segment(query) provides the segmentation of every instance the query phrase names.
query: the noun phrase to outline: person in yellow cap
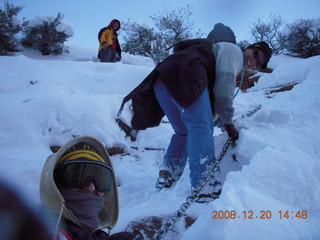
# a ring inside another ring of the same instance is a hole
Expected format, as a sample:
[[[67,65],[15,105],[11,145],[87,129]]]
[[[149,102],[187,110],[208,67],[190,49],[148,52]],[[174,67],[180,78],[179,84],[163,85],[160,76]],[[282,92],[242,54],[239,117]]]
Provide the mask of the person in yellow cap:
[[[54,215],[57,216],[57,224],[56,239],[81,240],[129,240],[133,239],[140,240],[144,239],[143,235],[138,231],[130,232],[121,232],[110,235],[102,229],[111,229],[117,224],[119,210],[118,197],[116,181],[113,167],[108,154],[103,144],[94,138],[83,136],[74,139],[68,142],[55,153],[49,156],[42,170],[40,188],[40,196],[42,204],[47,208],[53,211]]]

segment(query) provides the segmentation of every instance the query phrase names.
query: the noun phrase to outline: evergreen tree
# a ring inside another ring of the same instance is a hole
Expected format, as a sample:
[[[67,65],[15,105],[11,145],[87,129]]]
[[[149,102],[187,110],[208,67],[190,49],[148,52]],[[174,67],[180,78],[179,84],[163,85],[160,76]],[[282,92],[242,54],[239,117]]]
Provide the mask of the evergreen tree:
[[[60,55],[64,53],[69,53],[68,48],[64,46],[64,42],[71,36],[63,31],[59,31],[59,27],[62,23],[63,15],[59,12],[55,18],[51,17],[38,18],[32,21],[25,27],[24,32],[25,35],[21,42],[22,45],[27,48],[32,48],[40,51],[44,55]]]
[[[4,10],[0,8],[0,55],[11,55],[13,51],[14,52],[18,51],[19,44],[19,40],[17,39],[16,34],[20,32],[22,28],[17,18],[18,13],[22,10],[23,6],[15,6],[7,1],[4,4]]]
[[[151,42],[155,40],[155,35],[154,37],[153,29],[147,26],[139,25],[137,22],[131,23],[129,19],[128,22],[123,24],[122,29],[125,33],[125,34],[124,38],[125,42],[122,47],[123,51],[127,52],[131,54],[144,56],[151,57],[151,52],[152,47]]]

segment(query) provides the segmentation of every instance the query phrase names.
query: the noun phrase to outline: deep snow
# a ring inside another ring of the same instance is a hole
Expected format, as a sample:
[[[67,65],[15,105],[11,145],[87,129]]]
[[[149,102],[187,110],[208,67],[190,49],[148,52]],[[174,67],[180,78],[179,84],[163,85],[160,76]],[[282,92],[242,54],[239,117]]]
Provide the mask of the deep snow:
[[[169,124],[163,123],[157,128],[148,129],[139,133],[137,141],[132,143],[118,127],[114,120],[123,97],[142,81],[152,69],[154,65],[150,59],[124,53],[122,63],[101,63],[96,61],[96,49],[90,49],[71,42],[69,55],[57,57],[44,57],[32,52],[25,53],[12,57],[0,57],[0,123],[0,168],[1,178],[14,184],[31,201],[30,205],[39,203],[39,188],[40,172],[47,157],[51,152],[49,146],[62,144],[76,136],[89,135],[97,138],[108,147],[117,146],[125,148],[130,155],[116,155],[111,157],[116,171],[120,200],[120,218],[113,232],[123,231],[132,221],[151,216],[172,216],[190,193],[189,172],[187,167],[179,182],[172,189],[159,191],[155,190],[155,182],[158,175],[158,167],[164,154],[162,150],[156,151],[144,150],[145,147],[166,148],[173,130]],[[218,200],[208,204],[194,204],[186,213],[199,219],[186,231],[181,222],[177,223],[174,233],[170,232],[164,239],[202,240],[209,239],[233,240],[250,239],[291,239],[320,239],[319,225],[320,221],[320,153],[319,147],[320,121],[320,55],[305,60],[281,55],[273,56],[269,65],[274,71],[270,74],[262,74],[258,84],[244,93],[240,92],[234,100],[236,125],[240,131],[240,137],[235,148],[229,150],[222,163],[221,171],[226,178],[221,196]],[[292,82],[299,83],[290,91],[267,95],[265,90]],[[216,155],[218,155],[227,138],[226,134],[215,128]],[[213,211],[228,211],[237,212],[236,219],[211,219],[214,215]],[[239,117],[260,105],[261,109],[250,117]],[[269,211],[272,215],[270,219],[260,219],[261,211]],[[307,217],[299,218],[292,213],[307,211]],[[122,117],[127,120],[130,116],[127,103]],[[289,219],[280,217],[279,211],[291,213]],[[247,216],[254,210],[253,219],[244,219],[244,210]],[[233,161],[232,154],[236,156],[237,161]]]

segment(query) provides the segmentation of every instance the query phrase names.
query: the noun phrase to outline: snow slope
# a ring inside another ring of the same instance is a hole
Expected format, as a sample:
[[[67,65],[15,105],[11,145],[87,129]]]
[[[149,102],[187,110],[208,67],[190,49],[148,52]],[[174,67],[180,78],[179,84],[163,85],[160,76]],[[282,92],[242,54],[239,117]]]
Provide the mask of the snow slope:
[[[120,218],[113,232],[123,231],[133,221],[151,216],[171,217],[190,193],[189,172],[187,168],[180,181],[172,189],[157,191],[154,186],[158,173],[158,168],[171,135],[172,130],[169,124],[163,123],[158,127],[141,131],[136,142],[132,143],[118,127],[114,121],[123,97],[147,76],[154,66],[150,59],[125,54],[121,63],[104,63],[96,62],[96,49],[89,49],[75,44],[70,45],[71,55],[56,57],[43,57],[31,51],[14,57],[0,57],[0,123],[0,168],[1,178],[13,184],[31,201],[30,205],[39,203],[39,183],[41,169],[47,157],[51,152],[49,146],[62,144],[76,136],[89,135],[97,138],[108,147],[117,146],[123,147],[129,155],[117,155],[112,157],[119,187],[120,205]],[[274,69],[273,73],[263,75],[255,86],[245,93],[239,93],[234,101],[236,125],[240,131],[240,137],[235,148],[231,149],[223,160],[221,169],[225,179],[223,191],[219,199],[209,204],[193,204],[187,212],[189,216],[198,217],[197,221],[186,230],[181,222],[164,239],[202,240],[209,239],[233,240],[250,239],[320,239],[320,232],[318,228],[320,220],[320,151],[318,146],[320,129],[320,85],[320,56],[304,59],[299,59],[281,55],[272,57],[269,66]],[[293,90],[266,96],[265,89],[292,82],[299,82]],[[215,129],[216,156],[228,137],[218,129]],[[234,217],[227,219],[222,214],[220,219],[213,219],[215,211],[227,214],[232,212]],[[262,108],[250,117],[243,117],[243,114],[259,106]],[[129,119],[128,103],[123,114],[124,119]],[[289,219],[280,215],[279,211],[290,213]],[[160,150],[144,150],[145,147],[159,148]],[[262,219],[264,211],[269,219]],[[232,155],[236,156],[235,162]]]

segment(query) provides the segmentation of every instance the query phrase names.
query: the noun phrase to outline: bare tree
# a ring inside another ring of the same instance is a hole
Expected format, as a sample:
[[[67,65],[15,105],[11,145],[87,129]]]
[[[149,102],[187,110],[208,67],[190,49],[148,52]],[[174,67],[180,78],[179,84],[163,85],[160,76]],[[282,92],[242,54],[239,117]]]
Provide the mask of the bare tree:
[[[252,40],[256,42],[264,41],[268,43],[273,49],[273,50],[276,54],[284,48],[284,42],[285,40],[281,34],[280,36],[280,29],[283,24],[282,18],[280,14],[271,13],[269,19],[271,20],[267,23],[263,22],[262,18],[258,18],[257,21],[251,24],[250,29],[252,37]]]
[[[200,30],[194,32],[194,24],[191,20],[192,10],[192,6],[188,5],[186,7],[182,7],[172,11],[165,9],[158,15],[154,15],[150,17],[155,24],[155,28],[149,28],[140,24],[134,23],[123,23],[124,27],[122,28],[125,34],[124,40],[125,40],[123,51],[128,51],[129,53],[138,54],[151,57],[156,64],[160,63],[163,59],[169,55],[169,51],[168,49],[176,43],[183,40],[197,37],[201,37],[202,34]]]
[[[160,15],[155,15],[151,17],[159,31],[162,35],[167,41],[167,45],[170,46],[180,41],[187,39],[193,38],[201,35],[201,31],[199,30],[194,34],[194,22],[190,20],[192,13],[192,8],[190,5],[186,5],[186,7],[181,7],[176,10],[169,11],[168,9],[164,9]]]
[[[289,53],[295,56],[306,58],[317,55],[320,55],[320,18],[318,19],[308,19],[306,20],[302,19],[298,19],[291,24],[287,24],[283,32],[283,36],[287,39],[285,46]]]

